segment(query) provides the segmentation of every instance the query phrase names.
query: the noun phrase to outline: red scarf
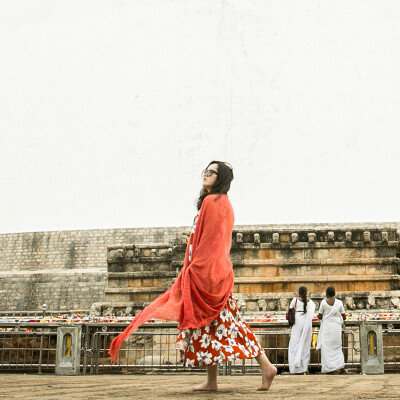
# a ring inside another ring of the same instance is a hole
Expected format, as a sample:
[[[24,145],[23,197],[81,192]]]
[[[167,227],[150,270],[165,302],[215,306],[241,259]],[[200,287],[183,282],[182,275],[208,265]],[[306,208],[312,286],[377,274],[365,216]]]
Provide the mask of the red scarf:
[[[135,317],[129,327],[112,341],[109,352],[112,362],[117,362],[120,345],[141,325],[152,319],[161,319],[179,322],[179,330],[198,328],[209,324],[217,317],[222,310],[233,288],[234,279],[232,265],[229,256],[234,218],[232,206],[227,195],[217,195],[213,194],[205,197],[200,210],[194,234],[191,235],[186,251],[182,270],[173,285],[164,293],[157,298]],[[189,260],[189,248],[192,244],[191,262]]]

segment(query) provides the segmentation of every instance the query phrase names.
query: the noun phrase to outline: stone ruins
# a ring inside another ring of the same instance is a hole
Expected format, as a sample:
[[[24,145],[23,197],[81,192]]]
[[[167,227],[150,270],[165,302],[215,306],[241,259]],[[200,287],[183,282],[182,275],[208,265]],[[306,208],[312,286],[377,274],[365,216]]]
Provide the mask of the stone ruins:
[[[3,312],[41,311],[45,302],[49,312],[69,312],[79,310],[96,314],[113,313],[120,315],[135,314],[170,286],[181,269],[187,240],[190,231],[190,227],[170,227],[166,228],[141,228],[77,231],[41,232],[0,235],[0,307]],[[239,305],[248,312],[277,312],[286,310],[289,301],[301,285],[305,285],[318,305],[327,286],[333,285],[348,311],[373,310],[400,310],[399,272],[400,268],[400,223],[366,223],[362,224],[322,224],[235,226],[232,237],[231,257],[235,276],[234,292]]]
[[[325,288],[331,285],[335,287],[338,298],[342,299],[348,311],[370,310],[371,311],[400,309],[399,273],[400,269],[399,230],[398,224],[326,224],[271,227],[235,227],[232,236],[231,258],[235,276],[234,292],[239,305],[246,308],[246,312],[273,312],[286,310],[291,299],[302,285],[307,287],[311,298],[318,304],[325,296]],[[98,311],[122,314],[135,314],[170,286],[182,267],[185,250],[189,232],[184,232],[171,242],[151,244],[115,244],[108,246],[107,255],[108,283],[105,292],[105,302],[96,304]]]

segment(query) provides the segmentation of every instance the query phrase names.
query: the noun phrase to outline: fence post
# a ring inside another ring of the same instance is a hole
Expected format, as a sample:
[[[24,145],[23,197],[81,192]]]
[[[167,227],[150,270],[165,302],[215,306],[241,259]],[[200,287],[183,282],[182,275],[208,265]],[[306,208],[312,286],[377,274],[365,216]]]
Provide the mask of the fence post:
[[[382,324],[367,324],[363,321],[360,326],[360,334],[361,356],[361,370],[362,374],[384,374],[383,351]]]
[[[58,327],[57,332],[56,364],[55,371],[56,375],[79,375],[80,371],[81,340],[81,326],[77,326],[73,327]]]

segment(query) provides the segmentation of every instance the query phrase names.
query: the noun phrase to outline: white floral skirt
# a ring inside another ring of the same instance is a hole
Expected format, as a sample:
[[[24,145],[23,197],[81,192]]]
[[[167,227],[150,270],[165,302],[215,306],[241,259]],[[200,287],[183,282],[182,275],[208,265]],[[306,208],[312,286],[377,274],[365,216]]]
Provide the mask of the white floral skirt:
[[[176,348],[180,350],[181,354],[181,360],[186,367],[203,366],[208,366],[238,359],[254,358],[263,352],[254,334],[248,325],[240,316],[236,302],[231,293],[224,308],[216,319],[208,325],[200,328],[192,329],[186,329],[181,331],[176,341]]]

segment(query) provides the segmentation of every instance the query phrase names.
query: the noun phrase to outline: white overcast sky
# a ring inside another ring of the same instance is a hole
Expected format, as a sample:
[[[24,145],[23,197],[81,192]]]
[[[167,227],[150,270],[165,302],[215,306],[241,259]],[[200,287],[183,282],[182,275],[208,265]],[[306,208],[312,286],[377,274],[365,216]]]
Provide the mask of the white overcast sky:
[[[195,212],[194,203],[201,187],[200,172],[212,159],[226,160],[234,166],[235,179],[232,184],[231,196],[237,224],[267,224],[271,223],[400,221],[400,1],[266,1],[164,0],[28,1],[0,0],[0,232],[14,232],[75,229],[190,225]]]

